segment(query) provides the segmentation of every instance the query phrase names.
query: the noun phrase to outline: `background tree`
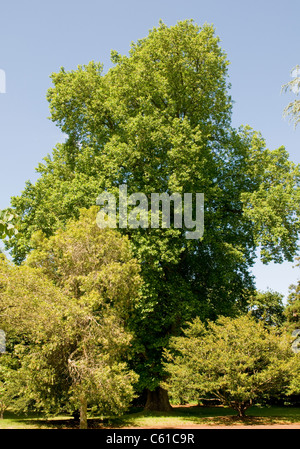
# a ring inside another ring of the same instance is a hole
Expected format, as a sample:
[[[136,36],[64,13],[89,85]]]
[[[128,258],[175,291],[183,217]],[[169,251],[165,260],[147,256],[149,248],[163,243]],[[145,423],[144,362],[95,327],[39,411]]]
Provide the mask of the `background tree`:
[[[187,399],[197,399],[207,393],[237,411],[240,417],[244,417],[246,409],[256,401],[278,394],[291,391],[291,385],[295,378],[299,380],[300,368],[299,357],[292,352],[290,336],[280,335],[273,329],[265,329],[263,321],[258,322],[248,316],[242,316],[237,318],[221,317],[214,323],[210,321],[206,327],[197,317],[184,332],[184,336],[171,338],[170,349],[166,354],[168,359],[167,368],[170,374],[167,384],[169,390],[176,395],[185,388],[185,395]]]
[[[12,379],[14,375],[15,369],[14,362],[9,354],[5,353],[1,353],[0,358],[0,419],[4,419],[4,413],[9,407],[12,408],[12,407],[16,393],[14,387],[13,389],[13,384]]]
[[[138,377],[127,365],[131,336],[124,328],[124,317],[128,316],[137,299],[140,284],[139,267],[131,257],[127,239],[111,230],[100,230],[96,224],[96,209],[92,208],[82,212],[79,221],[72,221],[48,240],[39,233],[33,237],[36,248],[30,255],[27,264],[19,267],[8,264],[3,257],[0,273],[0,310],[1,326],[10,338],[18,341],[13,347],[13,355],[20,363],[14,379],[15,394],[21,399],[14,406],[25,409],[31,407],[52,413],[80,408],[81,428],[87,427],[87,405],[92,406],[101,414],[117,414],[123,412],[128,406],[134,395],[133,383],[137,382]]]
[[[9,238],[14,236],[17,237],[18,231],[14,224],[15,219],[16,220],[17,216],[14,211],[10,209],[6,209],[4,210],[0,210],[0,239],[4,240],[7,236]]]
[[[291,75],[294,79],[282,86],[282,90],[286,92],[290,91],[297,95],[299,94],[300,88],[300,66],[298,65],[291,70]],[[296,127],[300,120],[300,100],[296,99],[290,102],[284,109],[284,116],[290,116],[291,123],[292,121]]]
[[[219,315],[234,315],[245,305],[254,286],[250,269],[256,257],[256,248],[261,245],[263,262],[292,260],[297,248],[299,224],[299,167],[290,162],[285,148],[269,151],[261,135],[248,127],[233,129],[231,125],[232,101],[230,97],[227,74],[228,62],[211,25],[200,27],[190,21],[185,21],[169,28],[161,22],[147,37],[132,44],[128,57],[113,51],[111,56],[114,67],[103,75],[101,64],[92,62],[68,73],[64,68],[52,75],[53,86],[48,93],[51,118],[67,136],[66,142],[58,145],[37,169],[40,176],[35,184],[28,182],[23,193],[12,199],[12,206],[19,215],[20,239],[12,238],[8,245],[16,262],[21,263],[33,247],[32,235],[40,229],[47,238],[74,216],[78,218],[80,208],[94,205],[99,194],[105,190],[117,194],[119,185],[127,183],[128,193],[141,192],[150,197],[151,193],[190,193],[205,192],[205,231],[202,239],[186,240],[185,229],[160,229],[121,229],[129,238],[133,253],[140,263],[143,282],[141,299],[136,307],[132,328],[139,354],[134,360],[134,368],[140,375],[139,389],[148,389],[147,407],[166,410],[170,405],[160,384],[165,375],[162,363],[162,351],[171,336],[179,333],[183,323],[195,316],[214,319]]]
[[[297,329],[300,329],[300,282],[296,283],[298,284],[290,285],[288,298],[286,306],[284,310],[284,314],[285,322],[284,324],[290,333],[291,332]],[[299,268],[300,264],[300,258],[296,256],[295,261],[295,267]]]
[[[285,320],[284,313],[283,295],[277,292],[269,290],[265,292],[256,291],[251,297],[248,303],[249,312],[255,319],[263,321],[267,326],[281,326]]]
[[[285,320],[285,325],[289,331],[293,331],[297,329],[300,329],[300,305],[299,290],[299,286],[291,286],[290,289],[290,293],[287,304],[285,308],[284,313],[286,321]]]

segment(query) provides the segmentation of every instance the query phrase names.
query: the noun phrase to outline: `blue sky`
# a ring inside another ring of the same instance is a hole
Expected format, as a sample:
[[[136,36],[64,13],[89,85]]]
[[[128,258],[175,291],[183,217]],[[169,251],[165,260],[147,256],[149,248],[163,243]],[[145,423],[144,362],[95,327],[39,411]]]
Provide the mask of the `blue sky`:
[[[93,60],[102,62],[106,71],[110,66],[110,51],[114,49],[123,54],[127,54],[131,42],[146,36],[151,28],[161,19],[168,25],[174,25],[178,20],[192,19],[200,25],[206,22],[214,25],[230,63],[229,75],[232,86],[231,94],[235,102],[233,112],[233,126],[248,124],[262,133],[270,150],[284,145],[295,163],[300,163],[299,139],[300,128],[295,130],[282,115],[283,108],[294,97],[290,94],[281,94],[281,86],[290,79],[290,71],[299,62],[299,28],[300,0],[288,0],[284,2],[276,0],[253,1],[231,0],[159,0],[144,1],[60,0],[45,1],[31,0],[13,0],[0,3],[0,68],[6,73],[6,94],[0,94],[0,209],[9,206],[11,196],[21,194],[26,180],[35,180],[37,176],[34,169],[46,154],[51,152],[56,143],[64,139],[59,130],[48,118],[49,114],[46,92],[51,85],[49,75],[63,66],[69,70]],[[268,288],[279,291],[286,295],[290,284],[296,282],[300,276],[299,268],[293,269],[291,263],[264,265],[257,263],[253,271],[257,280],[257,287],[264,290]]]

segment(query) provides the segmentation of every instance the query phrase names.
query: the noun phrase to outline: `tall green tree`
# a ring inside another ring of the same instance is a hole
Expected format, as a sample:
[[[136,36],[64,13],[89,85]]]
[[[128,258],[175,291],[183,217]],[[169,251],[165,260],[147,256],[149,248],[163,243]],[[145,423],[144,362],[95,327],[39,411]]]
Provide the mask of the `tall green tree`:
[[[160,407],[158,398],[162,398],[162,408],[166,408],[167,401],[159,386],[164,376],[161,354],[170,336],[180,332],[182,323],[196,315],[214,320],[219,314],[232,315],[245,305],[254,286],[250,270],[260,244],[263,262],[292,260],[297,247],[299,224],[299,167],[292,164],[283,146],[270,152],[261,135],[247,126],[235,130],[231,125],[232,100],[229,94],[228,62],[211,25],[198,26],[191,21],[184,21],[170,27],[162,23],[150,31],[148,36],[132,44],[127,57],[112,51],[111,58],[114,66],[105,74],[101,64],[93,62],[68,72],[63,68],[52,76],[53,87],[48,92],[51,118],[67,136],[66,142],[58,145],[37,169],[40,176],[35,184],[28,182],[22,195],[12,198],[12,206],[20,216],[20,238],[10,240],[8,245],[16,262],[21,263],[32,248],[31,237],[39,229],[48,237],[73,217],[78,217],[80,208],[94,205],[99,194],[105,191],[117,194],[120,184],[127,184],[128,194],[141,191],[150,199],[151,193],[205,193],[205,231],[202,239],[187,240],[184,228],[158,228],[119,229],[129,237],[135,257],[140,261],[143,280],[142,298],[135,310],[135,319],[132,324],[140,354],[135,359],[135,369],[140,375],[140,389],[147,388],[149,403]]]

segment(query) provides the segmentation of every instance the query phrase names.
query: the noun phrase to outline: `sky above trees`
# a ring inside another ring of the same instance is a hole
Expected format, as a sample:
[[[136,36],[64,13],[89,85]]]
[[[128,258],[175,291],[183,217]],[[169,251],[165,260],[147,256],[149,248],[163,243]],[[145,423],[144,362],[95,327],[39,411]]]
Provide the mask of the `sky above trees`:
[[[50,74],[63,66],[68,70],[75,69],[78,64],[86,64],[91,60],[103,62],[105,72],[111,67],[110,52],[113,48],[123,55],[128,53],[130,42],[146,36],[151,28],[161,19],[168,25],[174,25],[177,21],[192,18],[200,25],[206,22],[214,24],[218,36],[230,62],[229,75],[232,86],[231,94],[235,103],[233,109],[233,125],[247,124],[261,132],[269,148],[274,149],[284,144],[294,162],[300,162],[299,143],[299,129],[295,130],[282,115],[285,105],[294,98],[292,94],[281,94],[281,86],[289,80],[292,68],[298,63],[298,21],[300,5],[297,0],[286,0],[283,10],[282,1],[254,1],[250,3],[231,0],[226,2],[219,0],[189,0],[182,2],[178,0],[150,1],[142,2],[135,0],[108,2],[93,0],[80,1],[56,0],[47,3],[34,0],[23,2],[18,0],[12,3],[6,2],[0,8],[0,68],[6,73],[6,94],[0,94],[0,142],[1,164],[0,191],[0,210],[8,206],[11,196],[20,194],[27,179],[34,181],[38,177],[34,169],[46,154],[51,152],[56,143],[65,140],[59,129],[48,119],[49,113],[46,92],[51,85]],[[297,269],[292,269],[292,264],[272,265],[263,268],[260,263],[255,266],[254,272],[257,278],[257,287],[261,289],[271,288],[286,294],[289,284],[298,280]]]

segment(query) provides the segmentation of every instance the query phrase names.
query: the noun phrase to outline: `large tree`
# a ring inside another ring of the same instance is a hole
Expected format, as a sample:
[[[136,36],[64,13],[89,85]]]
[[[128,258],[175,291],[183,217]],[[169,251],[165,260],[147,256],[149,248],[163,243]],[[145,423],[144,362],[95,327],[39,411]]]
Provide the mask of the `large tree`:
[[[250,272],[259,244],[263,261],[292,259],[297,247],[299,223],[299,168],[291,163],[283,146],[270,152],[260,134],[247,127],[233,129],[231,125],[232,102],[228,89],[228,62],[211,25],[198,26],[191,21],[185,21],[169,27],[162,23],[144,38],[132,44],[127,57],[112,51],[113,67],[105,74],[101,64],[93,62],[68,72],[64,68],[52,75],[53,87],[47,92],[52,119],[67,136],[66,142],[58,145],[37,169],[40,176],[35,184],[28,182],[22,194],[12,199],[12,205],[20,216],[21,239],[11,239],[9,244],[15,261],[20,263],[31,250],[30,237],[39,229],[48,237],[70,218],[78,216],[80,207],[90,207],[104,190],[116,194],[121,183],[127,185],[128,193],[141,192],[150,197],[151,193],[205,193],[205,232],[201,239],[186,239],[186,229],[168,228],[118,229],[128,235],[135,255],[140,262],[143,280],[142,299],[137,307],[133,328],[139,353],[135,360],[135,368],[140,375],[140,388],[148,388],[148,406],[162,408],[168,407],[165,393],[158,387],[164,375],[161,359],[162,348],[167,345],[169,337],[179,332],[183,322],[195,315],[213,319],[220,314],[229,315],[244,307],[253,287],[253,279]]]

